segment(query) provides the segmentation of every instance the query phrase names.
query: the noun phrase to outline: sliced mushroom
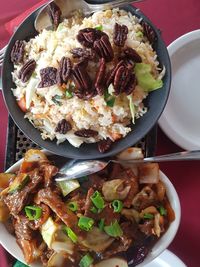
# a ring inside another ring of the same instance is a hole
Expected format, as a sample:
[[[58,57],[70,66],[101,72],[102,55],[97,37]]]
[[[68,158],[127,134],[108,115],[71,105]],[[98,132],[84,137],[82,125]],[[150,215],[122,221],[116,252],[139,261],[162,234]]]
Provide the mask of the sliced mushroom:
[[[47,266],[48,267],[63,266],[64,264],[65,262],[66,264],[66,254],[62,253],[64,252],[58,252],[60,253],[54,252],[56,253],[53,253],[48,261]]]
[[[102,188],[102,192],[104,196],[106,201],[112,201],[116,199],[120,200],[124,200],[127,196],[131,188],[131,186],[125,186],[124,181],[120,179],[113,179],[115,180],[108,181],[104,183]]]
[[[157,202],[157,198],[156,194],[149,186],[145,186],[134,198],[132,202],[133,208],[139,211],[140,211],[146,208],[151,205],[153,205]]]
[[[105,249],[109,247],[114,240],[114,238],[109,237],[109,236],[98,228],[97,227],[93,227],[93,229],[87,233],[86,237],[82,240],[79,240],[80,243],[87,248],[88,248],[96,252],[101,252],[105,250]]]
[[[137,222],[138,223],[140,219],[139,212],[133,209],[122,209],[121,214],[123,215],[129,220],[133,222]]]
[[[146,208],[141,211],[139,215],[140,215],[140,218],[143,218],[145,213],[146,215],[148,213],[149,214],[153,214],[154,215],[158,213],[158,209],[157,211],[156,207],[152,206],[150,206]]]
[[[165,196],[166,190],[165,186],[163,182],[159,180],[159,181],[156,185],[157,194],[158,198],[159,201],[163,201],[163,200]]]
[[[161,216],[159,213],[155,215],[154,220],[154,231],[153,231],[157,237],[160,237],[161,232],[160,221],[160,216]]]

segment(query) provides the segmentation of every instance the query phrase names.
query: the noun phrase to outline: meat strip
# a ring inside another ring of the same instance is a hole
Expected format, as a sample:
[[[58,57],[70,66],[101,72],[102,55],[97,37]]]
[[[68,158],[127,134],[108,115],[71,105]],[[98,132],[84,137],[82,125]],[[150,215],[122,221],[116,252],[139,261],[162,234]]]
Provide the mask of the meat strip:
[[[32,194],[34,194],[39,184],[43,181],[43,177],[38,174],[38,171],[35,171],[32,175],[30,174],[31,181],[25,186],[22,190],[14,192],[13,194],[9,194],[3,198],[5,203],[8,207],[12,215],[15,216],[21,211],[28,202]]]
[[[77,216],[69,210],[68,210],[66,205],[61,199],[58,195],[49,188],[44,188],[46,189],[41,189],[38,193],[36,201],[37,204],[43,203],[50,207],[51,210],[69,227],[74,228],[77,224]]]

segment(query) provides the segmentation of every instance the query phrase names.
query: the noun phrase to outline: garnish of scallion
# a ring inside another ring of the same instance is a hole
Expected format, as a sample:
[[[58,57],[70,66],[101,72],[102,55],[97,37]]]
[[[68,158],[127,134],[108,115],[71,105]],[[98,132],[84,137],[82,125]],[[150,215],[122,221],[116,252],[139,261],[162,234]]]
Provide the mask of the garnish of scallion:
[[[104,230],[109,236],[114,237],[119,237],[123,235],[123,232],[117,220],[115,220],[115,222],[110,224],[109,226],[104,226]]]
[[[92,229],[94,222],[95,221],[91,218],[84,216],[80,217],[80,218],[78,222],[78,227],[83,230],[86,231],[88,231]]]
[[[113,200],[112,205],[112,206],[114,210],[114,212],[119,213],[120,213],[123,207],[123,203],[119,200]]]
[[[37,220],[41,217],[42,213],[42,208],[37,206],[25,206],[25,210],[26,216],[27,216],[29,220]]]
[[[71,201],[73,202],[69,202],[68,205],[67,205],[70,210],[74,212],[78,210],[78,203],[75,201]]]
[[[145,213],[143,216],[144,219],[153,219],[154,217],[154,215],[149,213]]]
[[[64,226],[63,231],[64,229],[64,233],[65,231],[68,236],[72,241],[72,242],[77,243],[78,237],[77,236],[72,229],[66,226]]]
[[[104,200],[100,193],[101,192],[95,191],[91,197],[90,198],[92,202],[97,209],[103,209],[104,207]]]
[[[86,255],[82,257],[81,261],[79,262],[79,266],[82,267],[90,267],[94,260],[89,254],[86,254]]]
[[[162,206],[161,205],[158,209],[160,214],[163,216],[166,216],[167,214],[167,210]]]

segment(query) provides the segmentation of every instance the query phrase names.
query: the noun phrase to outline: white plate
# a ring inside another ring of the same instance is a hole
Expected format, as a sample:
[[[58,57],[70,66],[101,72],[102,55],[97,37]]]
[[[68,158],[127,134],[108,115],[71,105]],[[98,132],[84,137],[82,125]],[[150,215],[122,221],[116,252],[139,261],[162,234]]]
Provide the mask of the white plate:
[[[145,266],[146,267],[187,267],[177,256],[170,251],[169,250],[165,250],[160,256],[150,263]]]
[[[159,121],[159,124],[168,137],[178,145],[183,148],[189,150],[200,149],[200,77],[200,30],[195,30],[197,31],[190,32],[182,36],[169,45],[168,50],[171,61],[172,69],[172,85],[168,101],[163,113]]]

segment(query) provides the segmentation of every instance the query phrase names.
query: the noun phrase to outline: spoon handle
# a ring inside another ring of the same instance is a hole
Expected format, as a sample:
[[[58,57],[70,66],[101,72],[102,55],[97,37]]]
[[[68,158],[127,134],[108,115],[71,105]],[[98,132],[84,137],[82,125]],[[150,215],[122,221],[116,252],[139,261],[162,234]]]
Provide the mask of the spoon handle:
[[[136,163],[153,162],[164,162],[175,161],[196,160],[200,160],[200,150],[196,150],[192,151],[186,151],[175,153],[165,155],[150,157],[142,159],[136,160],[120,160],[120,162]]]
[[[91,4],[87,3],[88,8],[89,6],[90,12],[93,11],[98,11],[102,10],[109,9],[113,8],[118,7],[132,3],[134,3],[139,2],[144,0],[116,0],[111,2],[99,4]],[[85,2],[87,2],[86,0]]]

